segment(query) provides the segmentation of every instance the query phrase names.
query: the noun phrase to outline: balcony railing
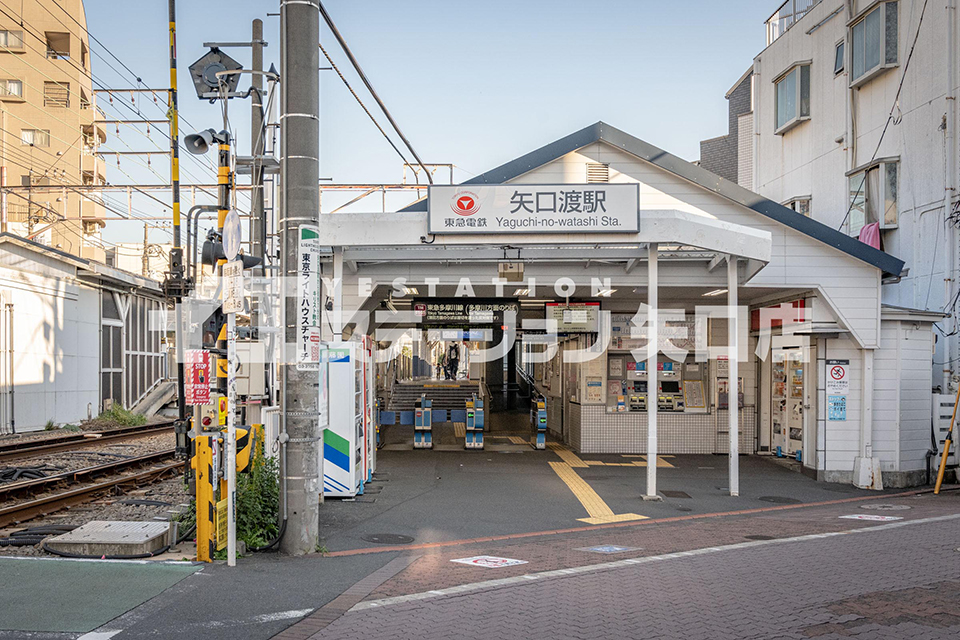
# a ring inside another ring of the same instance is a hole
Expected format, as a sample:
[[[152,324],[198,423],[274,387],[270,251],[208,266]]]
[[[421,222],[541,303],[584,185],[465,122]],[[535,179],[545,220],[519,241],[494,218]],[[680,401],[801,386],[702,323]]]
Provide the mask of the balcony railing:
[[[783,34],[815,6],[819,4],[820,0],[786,0],[770,18],[766,22],[766,42],[768,46]]]

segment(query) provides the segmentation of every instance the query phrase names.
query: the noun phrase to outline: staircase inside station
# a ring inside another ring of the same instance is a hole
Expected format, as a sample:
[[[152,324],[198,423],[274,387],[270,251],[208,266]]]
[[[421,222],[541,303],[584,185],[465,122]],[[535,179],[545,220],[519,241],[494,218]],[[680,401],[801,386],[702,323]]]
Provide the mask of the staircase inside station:
[[[475,394],[480,395],[480,385],[475,381],[464,380],[456,381],[430,380],[413,381],[398,383],[394,386],[387,408],[392,411],[407,411],[414,410],[416,402],[424,393],[432,402],[432,409],[437,410],[464,410],[467,402]]]

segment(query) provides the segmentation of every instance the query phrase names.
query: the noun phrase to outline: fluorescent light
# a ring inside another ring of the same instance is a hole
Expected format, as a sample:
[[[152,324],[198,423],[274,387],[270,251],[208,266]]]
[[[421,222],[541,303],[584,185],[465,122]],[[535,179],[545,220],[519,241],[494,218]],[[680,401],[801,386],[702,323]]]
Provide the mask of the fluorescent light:
[[[514,291],[513,295],[516,296],[526,296],[530,293],[528,288],[519,288]]]
[[[599,291],[598,291],[596,295],[600,297],[609,297],[618,290],[614,289],[603,289]]]
[[[729,291],[726,289],[717,289],[703,294],[703,297],[707,297],[718,296],[726,293]]]
[[[405,294],[408,295],[419,295],[419,291],[416,287],[412,287],[404,286],[403,289]]]

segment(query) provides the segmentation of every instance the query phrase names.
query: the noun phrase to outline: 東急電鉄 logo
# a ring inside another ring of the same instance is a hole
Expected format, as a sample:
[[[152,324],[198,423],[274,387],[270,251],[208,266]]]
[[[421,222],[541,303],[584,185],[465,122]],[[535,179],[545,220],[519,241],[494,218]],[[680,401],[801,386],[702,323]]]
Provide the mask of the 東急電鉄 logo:
[[[454,213],[463,216],[470,216],[476,213],[480,207],[479,197],[473,192],[460,190],[453,197],[450,206]]]

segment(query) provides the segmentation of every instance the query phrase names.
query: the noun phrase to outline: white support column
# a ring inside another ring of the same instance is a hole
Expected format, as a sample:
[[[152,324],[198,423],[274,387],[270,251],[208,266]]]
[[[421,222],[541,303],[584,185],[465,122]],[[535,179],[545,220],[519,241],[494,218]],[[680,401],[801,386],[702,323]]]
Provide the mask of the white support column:
[[[649,243],[648,248],[648,326],[647,330],[648,340],[646,368],[647,372],[647,411],[648,423],[647,446],[647,476],[645,500],[658,500],[656,479],[657,469],[657,401],[658,319],[658,243]]]
[[[333,337],[334,342],[342,340],[343,326],[342,310],[343,276],[343,247],[334,247],[333,260],[333,290],[331,293],[333,297],[333,311],[332,315]]]
[[[728,295],[729,316],[728,321],[728,343],[729,349],[728,362],[729,366],[728,383],[729,446],[729,487],[730,495],[735,497],[739,495],[739,375],[738,366],[739,362],[738,325],[738,261],[736,257],[730,256],[727,263]]]
[[[853,484],[860,488],[882,490],[883,484],[879,458],[873,456],[872,446],[873,432],[874,370],[874,350],[864,348],[861,352],[861,397],[860,420],[859,454],[854,463],[853,476]]]

